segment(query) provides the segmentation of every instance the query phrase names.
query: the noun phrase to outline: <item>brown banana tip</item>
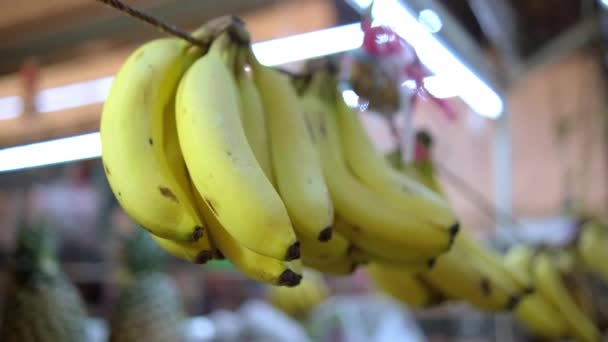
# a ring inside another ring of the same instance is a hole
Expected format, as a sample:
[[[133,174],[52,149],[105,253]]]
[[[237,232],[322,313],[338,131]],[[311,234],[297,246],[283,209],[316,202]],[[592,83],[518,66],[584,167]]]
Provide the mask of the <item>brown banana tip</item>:
[[[215,256],[215,258],[219,260],[223,260],[226,259],[225,255],[220,251],[222,250],[216,249]]]
[[[351,267],[350,272],[350,274],[354,273],[357,269],[359,267],[360,263],[356,262],[354,262]]]
[[[333,230],[331,226],[325,228],[319,233],[318,237],[318,241],[325,242],[330,240],[332,236],[333,232]]]
[[[449,229],[449,233],[451,238],[454,239],[457,235],[460,229],[460,225],[457,221],[456,223],[452,225]]]
[[[194,261],[197,264],[204,264],[206,263],[213,258],[213,252],[211,251],[206,250],[199,252]]]
[[[196,226],[193,231],[191,237],[194,242],[198,241],[204,234],[204,228],[200,226]]]
[[[511,295],[508,300],[507,303],[506,308],[509,312],[510,311],[514,310],[521,301],[521,296],[517,295]]]
[[[297,241],[295,243],[290,246],[287,250],[286,255],[286,261],[289,261],[299,259],[301,255],[300,252],[300,243],[301,242]]]
[[[479,284],[483,295],[486,296],[487,296],[491,295],[492,291],[492,287],[490,281],[486,278],[482,278],[480,284]]]
[[[278,279],[278,285],[283,286],[292,287],[297,286],[300,282],[302,278],[302,275],[297,274],[291,270],[290,269],[286,269],[286,270],[282,272]]]
[[[356,247],[353,243],[349,244],[346,250],[346,255],[350,256],[350,254],[351,256]]]
[[[429,259],[427,262],[428,269],[433,269],[436,263],[437,259],[436,257]]]
[[[529,295],[533,294],[536,290],[535,287],[531,286],[527,287],[522,293],[525,297],[525,295]]]

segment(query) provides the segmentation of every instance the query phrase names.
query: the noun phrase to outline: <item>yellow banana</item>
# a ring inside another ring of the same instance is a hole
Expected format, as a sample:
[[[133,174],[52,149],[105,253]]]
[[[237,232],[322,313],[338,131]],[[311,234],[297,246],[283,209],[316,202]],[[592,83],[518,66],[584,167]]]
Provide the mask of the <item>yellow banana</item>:
[[[397,299],[415,308],[426,308],[438,305],[442,300],[442,296],[438,293],[426,285],[417,275],[405,272],[401,268],[395,267],[391,267],[374,263],[370,263],[367,267],[368,274],[374,283],[380,290]]]
[[[524,245],[517,245],[512,247],[511,247],[503,258],[503,262],[510,272],[517,274],[517,278],[521,280],[527,286],[532,286],[531,261],[534,255],[535,251],[531,247]]]
[[[288,288],[284,287],[271,287],[268,294],[269,300],[273,305],[287,313],[294,316],[305,314],[326,299],[329,295],[329,290],[322,277],[311,270],[307,268],[301,283],[297,286]]]
[[[358,263],[347,256],[325,260],[316,259],[316,258],[304,255],[303,256],[302,261],[303,265],[316,270],[323,273],[334,275],[349,275],[353,273],[358,267]]]
[[[600,335],[593,323],[578,307],[562,282],[561,277],[553,261],[548,254],[542,252],[534,258],[532,265],[534,282],[537,290],[541,295],[549,300],[562,314],[568,324],[571,332],[574,337],[582,341],[600,341]]]
[[[116,75],[109,96],[104,105],[101,122],[102,158],[106,175],[113,192],[121,205],[132,218],[150,232],[162,238],[184,241],[196,241],[203,233],[203,227],[192,206],[191,197],[172,171],[185,168],[174,143],[166,140],[175,138],[174,133],[163,129],[163,123],[170,123],[174,118],[171,107],[176,88],[184,72],[201,54],[200,50],[192,48],[182,40],[168,38],[154,40],[145,44],[132,53]]]
[[[250,75],[246,71],[243,65],[244,51],[239,51],[237,57],[238,59],[237,64],[236,79],[240,97],[241,113],[242,124],[248,141],[259,164],[269,180],[274,183],[274,179],[271,162],[266,119],[264,110],[259,91],[258,90]]]
[[[195,242],[185,241],[177,241],[161,238],[152,234],[151,234],[156,243],[163,249],[172,255],[183,260],[199,264],[203,264],[212,259],[213,257],[213,252],[210,246],[210,242],[207,234],[197,241]]]
[[[536,290],[523,298],[514,311],[514,316],[526,327],[534,334],[542,337],[556,339],[565,337],[567,333],[567,323],[560,311],[547,300],[540,292]],[[519,273],[521,278],[526,280],[528,284],[532,285],[532,261],[534,256],[534,252],[530,247],[523,245],[518,245],[510,248],[503,260],[506,267],[513,273]]]
[[[416,217],[408,215],[390,205],[383,196],[363,184],[351,174],[342,155],[340,139],[335,116],[331,114],[332,108],[319,101],[315,108],[306,107],[306,115],[314,116],[309,122],[318,122],[320,126],[313,128],[318,131],[319,143],[324,171],[332,199],[338,215],[349,223],[356,223],[364,235],[375,236],[384,241],[392,241],[415,250],[422,251],[427,254],[438,255],[443,253],[450,248],[455,232],[451,233],[438,226],[426,227],[425,222]]]
[[[431,287],[437,290],[449,299],[455,299],[464,300],[484,310],[498,311],[509,310],[517,303],[518,298],[513,294],[506,292],[504,288],[496,284],[494,280],[470,264],[470,256],[465,253],[459,248],[452,248],[451,250],[438,258],[433,268],[425,273],[421,273],[421,277],[429,283]]]
[[[413,249],[408,246],[390,241],[381,240],[377,236],[363,230],[357,226],[346,222],[342,218],[337,218],[334,223],[335,233],[340,233],[353,243],[352,244],[360,249],[378,257],[408,264],[427,264],[430,268],[434,263],[437,255],[429,255]]]
[[[300,283],[302,277],[301,272],[291,267],[290,263],[262,255],[252,251],[242,245],[234,238],[229,233],[222,225],[205,201],[198,194],[197,197],[198,208],[204,218],[211,236],[212,241],[221,254],[226,258],[238,269],[243,273],[252,279],[262,282],[274,285],[287,286],[295,286]],[[291,262],[299,262],[299,260],[295,260]]]
[[[269,67],[264,66],[252,59],[252,66],[255,82],[260,93],[266,116],[266,120],[270,139],[271,159],[277,188],[283,200],[296,229],[300,234],[321,241],[326,241],[331,238],[334,210],[323,174],[320,158],[310,135],[297,94],[289,80],[279,72]]]
[[[364,264],[373,263],[390,267],[399,267],[400,271],[404,273],[416,274],[420,272],[429,270],[431,267],[430,263],[424,260],[408,262],[401,261],[377,255],[354,246],[349,252],[349,255],[351,259],[359,263]]]
[[[593,272],[598,274],[603,279],[608,282],[608,266],[607,262],[608,258],[608,234],[602,230],[602,228],[597,222],[587,222],[582,228],[577,244],[578,252],[586,266]]]
[[[180,143],[189,172],[196,189],[224,228],[240,243],[254,252],[281,260],[291,260],[299,258],[299,246],[286,209],[281,199],[259,164],[247,140],[240,118],[239,95],[235,80],[231,72],[222,60],[222,52],[227,46],[223,36],[215,41],[206,55],[196,61],[185,74],[179,86],[176,99],[176,110],[178,134]]]
[[[381,154],[376,150],[365,129],[358,114],[347,106],[342,96],[338,95],[336,112],[342,140],[343,153],[348,165],[355,175],[365,184],[375,189],[409,215],[420,217],[427,225],[436,225],[448,229],[458,225],[454,215],[446,203],[438,200],[434,201],[425,197],[411,193],[409,188],[399,183],[397,178],[391,173],[391,167]]]
[[[301,251],[303,255],[307,255],[322,260],[342,257],[347,255],[350,247],[350,242],[342,235],[335,231],[332,234],[332,238],[328,241],[322,242],[317,239],[312,239],[304,235],[297,235],[301,244]]]
[[[517,272],[511,272],[505,268],[504,263],[501,257],[493,251],[487,248],[475,240],[466,229],[463,229],[461,233],[456,240],[455,245],[462,249],[467,251],[476,260],[483,260],[483,264],[487,265],[488,269],[495,273],[501,273],[498,276],[510,282],[511,286],[520,288],[522,293],[530,292],[530,283],[526,277]]]

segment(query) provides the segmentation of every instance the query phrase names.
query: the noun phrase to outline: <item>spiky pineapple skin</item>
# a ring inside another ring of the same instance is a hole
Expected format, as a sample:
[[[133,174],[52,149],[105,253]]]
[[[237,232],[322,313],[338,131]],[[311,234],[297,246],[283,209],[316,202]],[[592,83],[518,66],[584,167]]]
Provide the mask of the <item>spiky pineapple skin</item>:
[[[182,340],[181,324],[183,321],[184,315],[181,301],[174,282],[170,277],[162,273],[156,272],[138,276],[132,284],[123,291],[111,319],[110,326],[111,331],[109,342],[174,342]]]
[[[77,342],[86,341],[86,310],[77,290],[67,279],[63,274],[59,273],[51,277],[45,276],[34,276],[25,283],[14,283],[8,293],[3,314],[3,322],[0,334],[0,341],[11,342]]]

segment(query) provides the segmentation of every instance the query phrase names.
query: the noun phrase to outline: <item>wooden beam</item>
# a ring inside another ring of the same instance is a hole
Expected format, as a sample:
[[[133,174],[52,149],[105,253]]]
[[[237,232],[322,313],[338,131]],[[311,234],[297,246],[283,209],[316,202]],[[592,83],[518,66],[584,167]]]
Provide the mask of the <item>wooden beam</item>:
[[[12,119],[3,120],[0,126],[0,148],[19,145],[71,136],[96,131],[99,129],[100,116],[102,108],[102,104],[94,104],[45,114],[41,114],[31,117],[19,117]]]

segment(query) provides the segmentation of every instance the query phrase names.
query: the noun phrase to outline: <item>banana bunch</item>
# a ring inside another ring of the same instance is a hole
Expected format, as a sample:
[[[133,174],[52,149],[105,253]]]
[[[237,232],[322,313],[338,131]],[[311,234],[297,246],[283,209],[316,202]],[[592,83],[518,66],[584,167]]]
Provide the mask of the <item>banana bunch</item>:
[[[600,334],[591,314],[577,299],[577,294],[568,286],[567,279],[568,274],[564,274],[560,268],[561,250],[536,249],[530,246],[516,245],[509,250],[504,258],[505,264],[511,269],[522,274],[534,285],[535,291],[523,299],[515,311],[515,317],[533,333],[538,336],[551,339],[566,338],[572,338],[582,341],[600,341]],[[566,272],[574,272],[576,269],[570,269]]]
[[[368,274],[380,289],[416,307],[434,306],[447,300],[464,300],[486,310],[511,310],[518,302],[530,289],[524,280],[508,271],[502,264],[499,256],[479,244],[465,231],[459,233],[459,226],[447,201],[421,181],[393,168],[375,148],[366,133],[359,116],[346,105],[341,95],[337,94],[335,81],[319,72],[312,80],[301,96],[306,115],[313,129],[313,136],[318,145],[329,190],[336,210],[335,231],[351,243],[345,259],[368,265]],[[306,265],[308,255],[304,253],[303,260]],[[343,262],[345,269],[350,264]]]
[[[315,240],[320,233],[326,241],[331,235],[332,206],[324,197],[322,177],[314,177],[314,165],[303,159],[315,153],[299,154],[283,166],[270,163],[264,121],[266,116],[257,87],[244,71],[244,65],[237,66],[237,52],[232,42],[240,37],[230,28],[240,22],[234,21],[220,29],[212,26],[212,22],[191,34],[211,44],[207,50],[173,38],[161,38],[145,43],[131,54],[117,74],[103,109],[101,124],[102,158],[106,176],[119,203],[130,216],[150,233],[158,245],[176,257],[196,263],[204,263],[214,258],[227,258],[244,273],[253,279],[276,285],[296,286],[300,281],[300,245],[289,211],[301,205],[310,218],[317,217],[318,221],[308,220],[297,228]],[[310,179],[316,182],[318,191],[300,192],[298,187]],[[289,194],[289,201],[283,199],[273,184],[276,178]],[[289,163],[297,162],[307,167],[297,168]],[[276,79],[262,81],[265,88]]]
[[[233,20],[213,20],[191,34],[194,38],[210,43],[206,49],[175,38],[161,38],[145,43],[130,55],[116,76],[102,113],[101,130],[103,167],[113,193],[128,215],[150,233],[159,246],[178,258],[201,264],[213,259],[225,258],[252,279],[275,285],[296,286],[300,281],[302,264],[331,275],[350,275],[360,264],[375,261],[390,265],[403,265],[414,270],[425,270],[450,249],[459,230],[457,221],[444,200],[418,182],[392,169],[369,143],[356,116],[335,93],[335,84],[322,73],[298,92],[286,74],[258,63],[252,52],[248,35],[242,21]]]
[[[277,287],[275,286],[269,287],[266,295],[269,302],[278,309],[292,316],[300,317],[309,313],[314,308],[327,299],[330,295],[330,291],[321,274],[311,269],[305,268],[303,278],[299,285],[292,287]]]
[[[605,281],[608,283],[608,264],[605,263],[608,258],[608,227],[604,226],[600,223],[595,221],[587,221],[581,228],[580,235],[576,244],[577,251],[583,263],[591,272],[595,273]]]

